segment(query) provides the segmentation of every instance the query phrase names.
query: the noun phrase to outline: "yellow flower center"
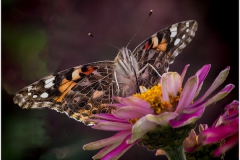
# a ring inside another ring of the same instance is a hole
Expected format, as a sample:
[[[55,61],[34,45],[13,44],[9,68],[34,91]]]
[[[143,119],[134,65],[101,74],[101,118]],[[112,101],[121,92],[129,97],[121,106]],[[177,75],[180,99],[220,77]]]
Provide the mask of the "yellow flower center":
[[[150,103],[151,107],[154,111],[155,114],[159,114],[165,112],[173,112],[176,108],[177,104],[178,104],[181,92],[181,89],[176,96],[173,96],[172,93],[168,93],[169,99],[169,101],[163,101],[162,98],[162,88],[161,84],[159,84],[155,86],[149,89],[148,89],[144,92],[140,94],[134,94],[133,96],[140,98]]]

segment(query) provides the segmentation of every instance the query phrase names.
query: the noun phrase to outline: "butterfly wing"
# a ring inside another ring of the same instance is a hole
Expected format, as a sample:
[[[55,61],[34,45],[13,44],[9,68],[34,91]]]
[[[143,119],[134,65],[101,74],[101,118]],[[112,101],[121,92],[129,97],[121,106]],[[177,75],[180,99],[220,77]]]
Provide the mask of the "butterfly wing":
[[[159,74],[163,75],[162,74],[168,71],[169,64],[173,63],[174,59],[182,50],[184,48],[190,43],[194,36],[197,29],[197,22],[193,20],[188,20],[190,21],[186,21],[174,24],[156,33],[136,47],[132,54],[136,59],[139,65],[140,69],[144,67],[145,65],[150,64],[157,70]],[[160,78],[158,74],[150,67],[146,67],[146,69],[140,74],[139,79],[139,85],[144,85],[145,87],[149,87],[158,83]]]
[[[79,66],[59,72],[44,78],[24,88],[15,94],[14,98],[14,102],[23,108],[38,108],[47,107],[56,110],[60,112],[65,112],[69,116],[75,119],[83,122],[94,114],[99,113],[105,113],[109,112],[109,108],[105,108],[100,104],[108,103],[112,103],[111,97],[117,93],[116,84],[113,79],[113,74],[115,67],[114,62],[110,61],[102,61]]]
[[[126,83],[122,84],[115,81],[114,74],[117,70],[115,61],[102,61],[79,66],[59,72],[44,78],[20,90],[14,97],[14,102],[23,108],[39,108],[46,107],[57,110],[57,111],[66,113],[68,116],[85,123],[87,119],[92,117],[95,113],[106,113],[110,112],[111,108],[106,108],[101,104],[112,103],[111,96],[116,95],[124,96],[122,92],[125,85],[130,85]],[[151,64],[160,74],[167,72],[169,64],[172,63],[177,54],[191,41],[195,34],[197,27],[196,21],[187,21],[178,23],[168,27],[158,32],[140,44],[131,54],[135,59],[140,69],[145,67],[147,64]],[[148,66],[138,76],[139,85],[143,85],[146,87],[150,87],[158,83],[160,78],[152,68]]]

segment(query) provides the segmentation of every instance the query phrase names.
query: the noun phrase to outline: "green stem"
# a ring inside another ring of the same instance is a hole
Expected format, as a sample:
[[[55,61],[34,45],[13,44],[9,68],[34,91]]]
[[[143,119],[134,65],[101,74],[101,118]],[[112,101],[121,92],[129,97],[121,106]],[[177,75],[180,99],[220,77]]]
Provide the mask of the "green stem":
[[[164,148],[163,150],[165,151],[167,156],[169,160],[186,160],[186,157],[184,151],[183,145],[179,145],[181,146],[177,146],[169,147],[169,146]]]

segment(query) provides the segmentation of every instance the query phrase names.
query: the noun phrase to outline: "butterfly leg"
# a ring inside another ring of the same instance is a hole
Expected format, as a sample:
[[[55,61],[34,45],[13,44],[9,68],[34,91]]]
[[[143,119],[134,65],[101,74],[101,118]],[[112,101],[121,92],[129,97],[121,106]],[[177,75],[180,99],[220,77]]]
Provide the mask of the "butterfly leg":
[[[115,70],[114,73],[114,77],[117,87],[117,91],[118,89],[117,94],[118,95],[120,91],[120,89],[117,77],[116,72]]]
[[[157,71],[155,67],[148,63],[142,68],[142,69],[137,72],[137,76],[138,75],[144,71],[147,67],[151,67],[157,74],[160,78],[161,76],[161,74]]]

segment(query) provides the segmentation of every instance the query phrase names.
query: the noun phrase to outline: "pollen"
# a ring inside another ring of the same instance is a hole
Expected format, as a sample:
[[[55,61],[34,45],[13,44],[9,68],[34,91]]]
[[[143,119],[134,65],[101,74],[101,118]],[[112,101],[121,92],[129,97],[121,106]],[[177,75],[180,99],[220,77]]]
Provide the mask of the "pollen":
[[[170,93],[168,93],[169,99],[169,101],[163,101],[162,98],[162,88],[161,84],[158,84],[158,85],[151,87],[153,88],[148,89],[144,92],[139,94],[134,94],[133,96],[137,97],[146,101],[150,103],[151,107],[154,111],[155,114],[159,114],[165,112],[173,112],[176,108],[177,104],[178,104],[181,92],[181,91],[175,96],[174,96]]]
[[[135,124],[139,119],[140,118],[133,118],[135,119],[130,119],[127,121],[131,124]]]

